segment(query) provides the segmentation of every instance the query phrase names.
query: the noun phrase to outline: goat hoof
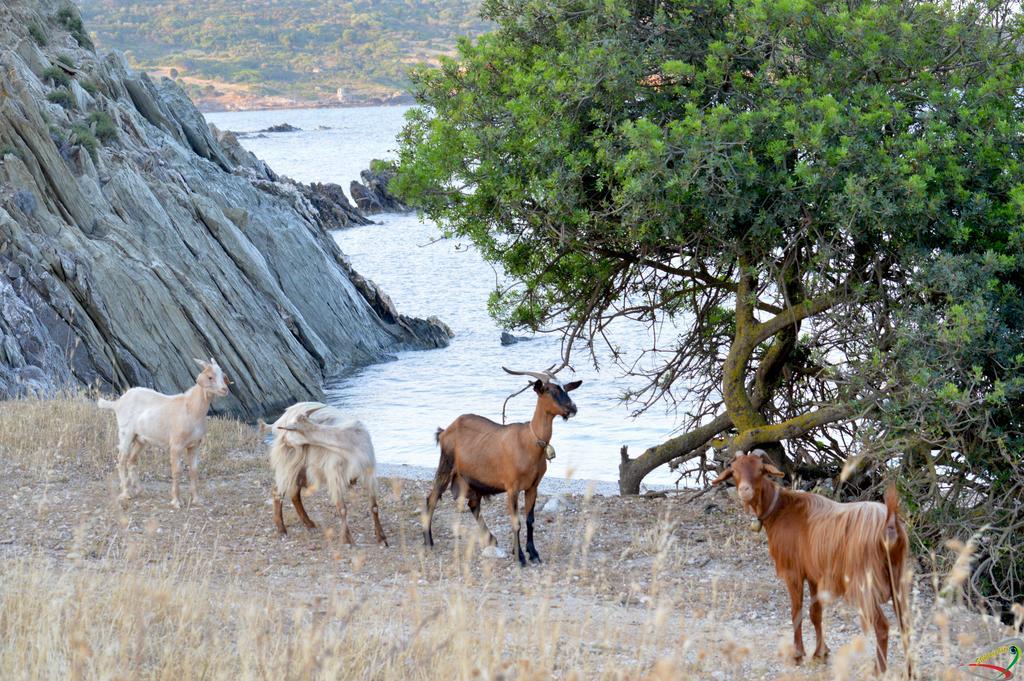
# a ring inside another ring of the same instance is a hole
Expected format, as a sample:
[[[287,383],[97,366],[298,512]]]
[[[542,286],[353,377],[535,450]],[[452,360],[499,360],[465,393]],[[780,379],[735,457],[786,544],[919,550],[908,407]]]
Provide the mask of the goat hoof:
[[[202,498],[198,496],[194,496],[191,498],[190,505],[193,506],[200,506],[204,503],[203,502]]]
[[[813,660],[823,662],[827,660],[830,654],[830,650],[825,646],[822,651],[816,651],[813,656]]]
[[[795,654],[792,659],[795,665],[801,665],[804,659],[804,655],[802,654]]]
[[[530,556],[530,559],[529,559],[532,564],[538,565],[542,564],[542,560],[541,560],[540,556],[535,554],[535,555]]]
[[[181,509],[181,503],[179,499],[175,498],[170,501],[170,506],[176,509]]]

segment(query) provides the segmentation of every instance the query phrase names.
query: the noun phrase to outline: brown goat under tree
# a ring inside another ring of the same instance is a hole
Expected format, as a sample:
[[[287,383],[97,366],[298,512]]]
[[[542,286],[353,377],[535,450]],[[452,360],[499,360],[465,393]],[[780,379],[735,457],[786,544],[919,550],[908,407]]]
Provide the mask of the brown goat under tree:
[[[506,493],[512,532],[512,548],[521,565],[527,564],[520,542],[520,523],[518,513],[519,494],[524,491],[527,531],[527,550],[531,562],[540,563],[541,559],[534,544],[534,515],[538,486],[546,471],[548,457],[553,458],[553,450],[550,446],[554,417],[559,416],[566,420],[577,413],[577,408],[568,394],[583,383],[578,380],[562,385],[552,375],[545,372],[515,371],[502,367],[508,374],[532,376],[535,380],[532,385],[538,399],[530,422],[502,425],[476,414],[462,414],[449,427],[437,431],[435,438],[442,451],[432,490],[427,497],[422,519],[425,546],[433,546],[432,520],[439,498],[451,484],[454,499],[464,498],[490,544],[498,544],[481,517],[480,506],[482,497]]]
[[[712,484],[718,485],[730,479],[735,482],[738,496],[744,507],[754,515],[766,531],[769,549],[778,575],[785,583],[789,593],[794,634],[794,661],[801,662],[805,653],[802,636],[804,582],[807,582],[811,601],[810,616],[816,635],[815,659],[825,659],[829,653],[822,629],[823,604],[842,596],[858,609],[865,634],[873,628],[876,639],[876,671],[883,674],[887,666],[889,624],[881,605],[892,599],[907,656],[907,675],[911,672],[908,635],[908,580],[904,574],[908,543],[906,531],[900,518],[896,490],[891,485],[885,494],[885,503],[871,502],[839,503],[813,493],[785,489],[769,478],[785,475],[767,460],[763,450],[755,450],[748,456],[739,451],[731,463]]]

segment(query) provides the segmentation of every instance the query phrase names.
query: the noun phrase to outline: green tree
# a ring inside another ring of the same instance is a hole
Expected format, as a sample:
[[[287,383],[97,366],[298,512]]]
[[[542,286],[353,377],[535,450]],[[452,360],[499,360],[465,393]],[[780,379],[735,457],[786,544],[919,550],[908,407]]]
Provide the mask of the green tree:
[[[959,488],[931,527],[933,539],[980,507],[977,494],[989,500],[1022,490],[1024,325],[1021,313],[1024,200],[1021,21],[1011,2],[776,0],[736,3],[719,0],[487,0],[482,15],[498,25],[496,32],[460,42],[457,56],[413,75],[414,91],[423,108],[412,112],[402,137],[396,190],[455,235],[472,239],[488,259],[500,263],[515,282],[492,296],[492,312],[507,325],[565,330],[563,366],[576,348],[600,344],[610,325],[627,319],[659,329],[668,321],[681,330],[676,337],[659,337],[642,358],[617,356],[623,367],[648,379],[631,397],[643,409],[663,399],[686,401],[689,431],[620,464],[620,489],[635,494],[644,475],[668,461],[763,446],[792,476],[833,477],[854,491],[876,481],[895,465],[979,476]],[[992,581],[1009,589],[1020,587],[1010,560]],[[949,409],[967,409],[955,429],[941,419]],[[999,520],[1024,521],[1019,509]],[[939,480],[932,492],[950,490]]]

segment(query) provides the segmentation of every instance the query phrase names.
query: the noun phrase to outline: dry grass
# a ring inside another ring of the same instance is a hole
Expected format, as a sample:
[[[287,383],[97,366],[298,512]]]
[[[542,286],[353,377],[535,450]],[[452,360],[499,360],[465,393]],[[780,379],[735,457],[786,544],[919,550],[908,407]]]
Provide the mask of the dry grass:
[[[28,399],[0,401],[0,458],[19,463],[36,473],[73,471],[79,474],[98,476],[107,474],[116,460],[117,429],[114,412],[99,409],[95,403],[95,394],[75,393],[52,399]],[[209,474],[233,473],[251,467],[251,457],[241,457],[242,453],[251,453],[259,447],[260,439],[257,429],[235,420],[212,417],[208,419],[208,431],[201,456],[203,470]],[[142,472],[154,473],[168,470],[168,451],[157,448],[148,448],[140,458],[139,467]]]
[[[834,655],[829,665],[795,667],[785,659],[791,640],[787,597],[769,562],[763,536],[746,531],[747,521],[725,499],[708,496],[700,501],[569,497],[567,510],[538,520],[537,537],[546,565],[521,571],[511,560],[481,559],[473,519],[445,499],[436,519],[436,550],[421,549],[418,523],[425,482],[394,480],[385,485],[380,508],[392,548],[373,548],[367,512],[359,499],[349,505],[357,547],[339,546],[325,500],[316,497],[306,506],[323,531],[304,531],[289,513],[290,535],[277,539],[266,503],[270,477],[256,430],[231,421],[213,420],[203,469],[209,505],[175,512],[167,506],[168,467],[165,455],[144,454],[144,496],[125,508],[117,504],[113,467],[114,418],[83,397],[71,396],[59,400],[0,402],[0,491],[0,679],[457,679],[720,679],[735,678],[864,679],[873,661],[873,644],[859,635],[855,613],[837,603],[826,611],[826,630]],[[914,650],[922,678],[959,678],[955,666],[985,643],[1005,636],[1008,630],[933,596],[946,582],[938,574],[930,582],[920,578],[914,601]],[[485,506],[484,516],[504,545],[507,533],[503,499]],[[899,639],[894,631],[889,656],[894,670],[902,666]],[[945,591],[955,594],[958,571]],[[813,645],[809,622],[804,641]]]

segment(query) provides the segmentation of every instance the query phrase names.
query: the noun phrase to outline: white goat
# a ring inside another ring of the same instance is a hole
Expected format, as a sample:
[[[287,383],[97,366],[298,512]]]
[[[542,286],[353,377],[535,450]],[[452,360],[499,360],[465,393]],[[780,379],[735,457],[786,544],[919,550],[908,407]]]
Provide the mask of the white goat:
[[[309,495],[324,483],[340,517],[344,541],[353,544],[348,524],[344,494],[351,485],[361,481],[368,491],[376,538],[380,545],[388,546],[378,514],[374,451],[369,432],[360,421],[348,417],[341,411],[318,402],[302,402],[289,407],[279,419],[271,425],[274,436],[270,451],[270,461],[275,473],[275,484],[273,492],[275,525],[280,533],[286,533],[282,512],[282,497],[290,498],[302,522],[311,529],[316,526],[307,514],[302,503],[301,494],[303,487]]]
[[[117,401],[97,400],[99,408],[114,410],[118,424],[118,470],[121,487],[120,500],[127,500],[142,490],[135,470],[138,456],[147,445],[157,445],[169,448],[172,475],[171,505],[180,509],[178,478],[182,455],[187,452],[190,456],[190,486],[193,505],[200,502],[198,490],[198,463],[199,449],[206,432],[206,416],[213,398],[228,396],[228,378],[212,358],[209,362],[194,359],[203,368],[196,379],[196,385],[183,393],[169,396],[147,388],[135,387],[128,390]]]

